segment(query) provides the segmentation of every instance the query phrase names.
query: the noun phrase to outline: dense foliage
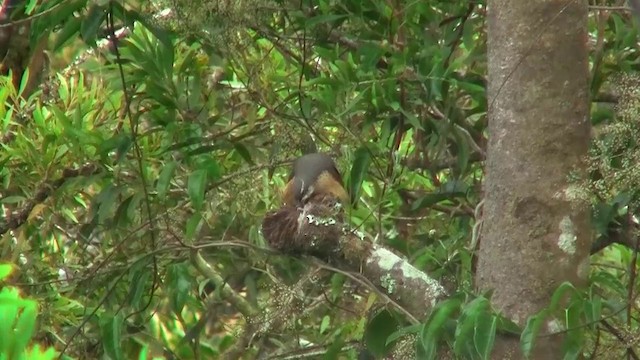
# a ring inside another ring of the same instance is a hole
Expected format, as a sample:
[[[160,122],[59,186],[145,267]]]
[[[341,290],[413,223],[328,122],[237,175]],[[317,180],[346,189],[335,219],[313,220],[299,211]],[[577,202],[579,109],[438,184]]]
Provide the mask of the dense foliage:
[[[521,332],[491,311],[490,294],[473,295],[474,248],[480,240],[484,149],[488,107],[493,99],[486,99],[486,7],[482,1],[194,1],[122,1],[53,0],[17,2],[12,21],[30,21],[28,45],[32,50],[44,41],[48,49],[37,89],[29,92],[28,79],[39,68],[1,78],[0,201],[4,215],[0,220],[0,259],[16,265],[13,276],[4,280],[39,302],[39,320],[34,340],[74,358],[145,358],[140,353],[179,359],[262,354],[354,358],[363,347],[382,355],[408,333],[418,339],[418,353],[434,356],[437,346],[447,343],[463,358],[487,358],[496,331]],[[623,11],[605,11],[601,5],[591,12],[593,122],[596,126],[591,179],[576,179],[576,197],[594,204],[594,226],[600,241],[617,241],[593,256],[591,284],[586,290],[562,284],[547,309],[531,319],[521,335],[524,350],[529,349],[542,323],[553,314],[567,331],[566,352],[569,359],[582,355],[604,358],[639,352],[638,337],[635,215],[638,210],[637,80],[631,73],[637,66],[637,24]],[[264,212],[278,205],[290,161],[308,147],[311,138],[319,150],[334,154],[356,205],[348,210],[351,224],[405,256],[456,295],[437,306],[425,324],[411,324],[385,296],[372,290],[365,279],[310,260],[279,255],[266,247],[259,230]],[[221,284],[230,284],[234,293],[222,292]],[[568,304],[559,300],[570,293]]]

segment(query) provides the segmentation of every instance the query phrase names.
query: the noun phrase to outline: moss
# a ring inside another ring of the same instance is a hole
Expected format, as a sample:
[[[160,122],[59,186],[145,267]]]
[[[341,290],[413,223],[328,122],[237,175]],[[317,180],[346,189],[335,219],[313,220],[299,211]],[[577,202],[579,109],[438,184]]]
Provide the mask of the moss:
[[[611,200],[621,192],[640,187],[640,169],[637,165],[640,161],[640,142],[637,135],[640,131],[640,76],[636,74],[621,74],[612,78],[610,83],[618,96],[618,103],[615,110],[616,117],[606,124],[598,126],[597,136],[593,141],[588,160],[588,169],[591,176],[583,182],[583,189],[574,189],[574,195],[579,194],[584,197],[582,191],[587,190],[591,194],[593,199]],[[630,204],[634,208],[640,207],[638,202]]]
[[[386,275],[381,276],[380,281],[381,286],[386,290],[389,295],[394,293],[396,287],[396,283],[392,276],[388,274],[384,274]]]
[[[576,250],[576,244],[577,238],[574,224],[569,216],[564,216],[559,224],[559,228],[561,232],[558,241],[558,245],[561,250],[566,253],[571,255],[575,254]]]

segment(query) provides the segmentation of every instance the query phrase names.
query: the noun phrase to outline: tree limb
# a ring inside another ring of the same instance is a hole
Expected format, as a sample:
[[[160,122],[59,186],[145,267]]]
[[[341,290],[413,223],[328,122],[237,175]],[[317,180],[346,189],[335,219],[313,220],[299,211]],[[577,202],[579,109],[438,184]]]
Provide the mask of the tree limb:
[[[417,319],[423,319],[435,303],[447,295],[445,288],[434,279],[416,268],[404,259],[384,247],[374,243],[363,235],[349,229],[342,221],[342,207],[330,199],[326,201],[308,203],[302,208],[285,207],[268,213],[263,220],[262,229],[265,238],[272,247],[286,253],[296,255],[311,255],[326,261],[343,270],[360,273],[372,283],[375,287],[401,306]]]
[[[17,229],[27,221],[29,215],[35,206],[43,202],[56,190],[63,186],[70,179],[82,176],[88,176],[96,174],[102,170],[99,167],[93,164],[86,164],[79,168],[75,169],[64,169],[60,178],[48,183],[41,184],[36,191],[32,199],[28,200],[20,209],[7,216],[6,222],[0,223],[0,236],[11,230]]]

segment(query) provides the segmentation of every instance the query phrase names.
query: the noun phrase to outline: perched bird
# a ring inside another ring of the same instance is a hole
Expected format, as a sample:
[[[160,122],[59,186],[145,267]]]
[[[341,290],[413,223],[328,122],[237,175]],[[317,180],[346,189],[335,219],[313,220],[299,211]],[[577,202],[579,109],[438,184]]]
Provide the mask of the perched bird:
[[[286,207],[298,207],[303,206],[310,201],[321,201],[327,198],[332,198],[339,201],[345,206],[349,201],[349,197],[343,186],[341,176],[332,158],[326,154],[318,153],[310,153],[302,156],[295,161],[287,184],[283,193],[283,205]]]

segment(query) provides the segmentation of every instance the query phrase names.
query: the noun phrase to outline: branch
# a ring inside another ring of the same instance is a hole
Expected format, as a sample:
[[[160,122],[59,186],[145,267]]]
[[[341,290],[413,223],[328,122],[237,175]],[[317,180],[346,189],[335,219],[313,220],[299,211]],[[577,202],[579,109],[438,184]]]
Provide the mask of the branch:
[[[63,186],[70,179],[82,176],[88,176],[96,174],[101,171],[99,167],[93,164],[87,164],[77,169],[64,169],[60,178],[49,183],[45,183],[40,185],[32,199],[27,201],[20,209],[7,216],[7,221],[4,223],[0,223],[0,236],[11,230],[17,229],[27,221],[29,215],[35,206],[43,202],[56,190]]]
[[[213,283],[216,289],[220,289],[220,294],[221,298],[227,301],[248,319],[257,314],[256,309],[245,299],[234,290],[233,290],[229,284],[225,282],[221,275],[216,272],[211,266],[200,254],[197,250],[193,250],[191,256],[191,260],[198,271]]]
[[[384,247],[374,243],[363,235],[348,228],[342,221],[342,207],[332,199],[322,199],[316,202],[309,202],[302,208],[285,207],[268,213],[263,220],[262,229],[265,238],[272,247],[282,252],[294,255],[311,255],[328,262],[345,271],[360,273],[378,289],[416,318],[423,319],[435,303],[447,295],[444,287],[435,280],[409,263],[409,261],[400,257]]]
[[[240,355],[246,352],[246,348],[250,344],[252,337],[255,332],[254,327],[255,319],[258,314],[257,309],[252,306],[250,302],[245,299],[228,284],[219,273],[214,270],[211,266],[200,254],[198,250],[193,250],[191,254],[191,261],[198,271],[213,283],[216,289],[220,289],[220,297],[224,300],[228,302],[244,316],[245,320],[245,328],[242,334],[233,345],[232,347],[226,350],[224,359],[239,359]],[[204,316],[202,320],[203,324],[208,320],[208,316]]]
[[[414,157],[407,159],[403,160],[402,164],[406,166],[409,170],[428,170],[433,172],[437,172],[442,170],[451,168],[455,167],[458,163],[458,159],[454,157],[454,158],[433,162],[432,163],[425,159],[421,159],[420,157]],[[469,156],[468,162],[470,164],[484,161],[485,156],[479,152],[473,151]]]

